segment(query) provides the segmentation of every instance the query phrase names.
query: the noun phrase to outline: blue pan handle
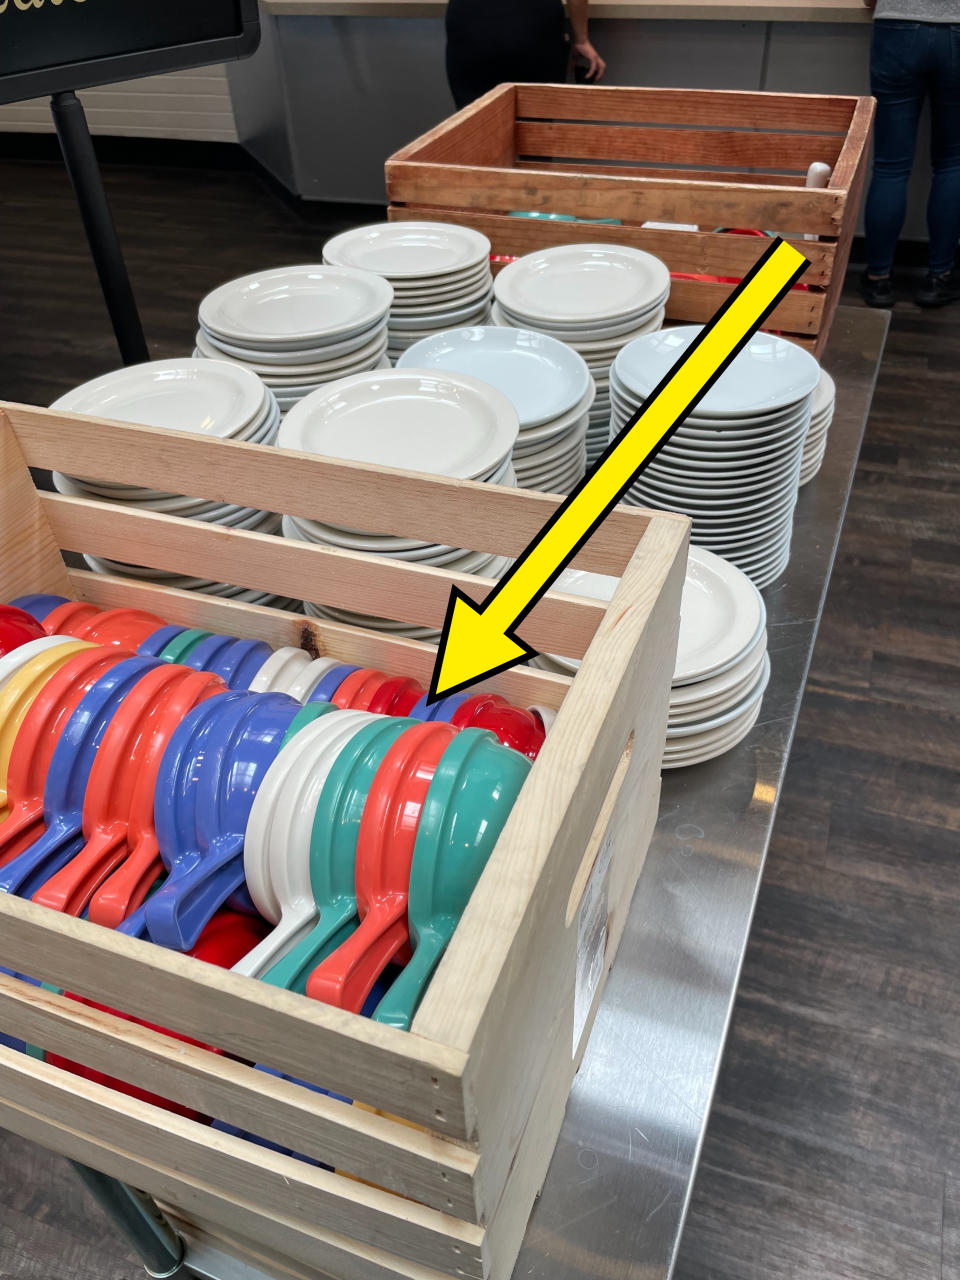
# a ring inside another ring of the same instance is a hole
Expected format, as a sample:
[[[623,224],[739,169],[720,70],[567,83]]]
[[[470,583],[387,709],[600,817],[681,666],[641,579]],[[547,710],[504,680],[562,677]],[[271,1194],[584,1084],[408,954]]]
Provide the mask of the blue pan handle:
[[[53,875],[69,862],[83,847],[85,843],[81,825],[81,814],[70,815],[76,821],[70,822],[59,819],[37,840],[0,869],[0,892],[30,898]]]
[[[188,951],[195,946],[203,930],[219,908],[244,882],[242,834],[231,834],[214,842],[200,860],[179,877],[171,877],[146,903],[146,921],[150,937],[157,943],[175,950]]]

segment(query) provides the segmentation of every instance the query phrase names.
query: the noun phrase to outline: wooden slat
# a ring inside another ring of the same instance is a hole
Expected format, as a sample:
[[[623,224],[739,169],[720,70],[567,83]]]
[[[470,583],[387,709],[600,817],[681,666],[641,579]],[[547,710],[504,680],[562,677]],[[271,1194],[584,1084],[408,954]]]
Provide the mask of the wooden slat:
[[[514,209],[568,213],[572,190],[576,192],[578,217],[619,218],[627,222],[660,221],[779,230],[783,234],[807,233],[830,236],[840,234],[845,196],[841,191],[688,181],[675,177],[640,179],[610,175],[582,175],[572,184],[569,174],[545,169],[488,169],[410,161],[386,163],[387,193],[392,204],[415,204],[498,212]]]
[[[11,422],[28,466],[132,484],[144,484],[201,498],[276,511],[356,528],[514,556],[524,549],[562,501],[555,496],[323,458],[270,447],[210,439],[0,402],[0,410]],[[623,506],[611,514],[573,562],[579,567],[600,573],[621,574],[649,522],[649,513]]]
[[[189,1165],[167,1166],[154,1156],[152,1139],[142,1148],[129,1149],[115,1139],[108,1128],[80,1126],[78,1094],[109,1095],[109,1091],[70,1077],[68,1087],[60,1083],[65,1074],[0,1046],[0,1076],[6,1085],[0,1097],[0,1126],[130,1184],[177,1207],[183,1213],[195,1212],[215,1219],[225,1230],[254,1235],[270,1248],[298,1262],[311,1264],[341,1280],[440,1280],[450,1271],[441,1272],[359,1243],[282,1210],[268,1211],[261,1206],[256,1190],[249,1200],[225,1194],[218,1185],[199,1178]],[[167,1113],[159,1112],[158,1131],[162,1133]]]
[[[42,1048],[267,1139],[471,1223],[478,1220],[473,1188],[478,1156],[470,1149],[290,1083],[48,991],[31,987],[16,979],[0,973],[0,1024],[6,1032]]]
[[[516,86],[516,117],[565,120],[598,120],[735,127],[775,128],[843,132],[848,128],[858,99],[852,97],[718,90],[520,84]]]
[[[735,286],[711,282],[679,280],[674,279],[667,308],[668,321],[702,323],[710,319],[725,301]],[[820,292],[793,290],[774,311],[765,325],[767,329],[784,331],[791,334],[816,334],[822,326],[826,294]]]
[[[674,170],[666,166],[607,165],[590,161],[574,163],[563,161],[533,160],[518,158],[514,167],[521,169],[527,168],[579,174],[585,173],[643,178],[675,177],[690,181],[714,182],[798,188],[797,175],[753,172],[727,169],[697,169],[686,166]]]
[[[443,210],[445,221],[474,228],[490,237],[498,252],[519,256],[553,245],[607,242],[609,233],[616,237],[615,242],[642,249],[661,258],[672,271],[744,277],[770,245],[768,239],[703,232],[691,232],[629,227],[608,228],[586,224],[548,222],[466,210]],[[836,247],[832,242],[814,242],[798,239],[789,242],[810,259],[811,265],[804,277],[805,283],[825,286],[829,284]],[[417,219],[424,212],[408,206],[395,211],[396,220]]]
[[[479,603],[494,584],[492,580],[420,565],[334,549],[147,512],[137,512],[121,506],[44,493],[40,504],[62,549],[115,559],[134,553],[147,568],[168,570],[296,598],[299,594],[309,600],[358,612],[368,612],[374,601],[384,617],[441,629],[453,585]],[[548,595],[539,602],[517,631],[532,647],[582,657],[605,613],[606,605],[580,597]]]
[[[684,128],[521,122],[516,125],[516,150],[519,157],[546,157],[573,161],[581,157],[597,160],[630,160],[637,164],[656,163],[726,164],[746,168],[765,168],[805,174],[811,163],[821,161],[834,165],[844,139],[836,135]]]
[[[577,944],[565,922],[571,890],[631,732],[636,736],[633,756],[638,804],[655,814],[662,736],[665,729],[669,680],[675,659],[680,594],[685,572],[687,535],[675,528],[654,526],[620,583],[604,624],[569,693],[525,786],[523,806],[514,810],[414,1020],[414,1031],[433,1036],[442,1030],[444,1042],[467,1050],[471,1102],[477,1106],[477,1131],[482,1151],[487,1135],[513,1131],[525,1122],[548,1067],[545,1056],[555,1017],[572,1023],[572,959]],[[599,727],[587,744],[580,729],[585,716]],[[461,966],[468,955],[473,966],[469,984],[464,988]],[[639,690],[660,689],[654,702]],[[495,1184],[485,1190],[492,1198],[499,1191]]]
[[[392,158],[403,160],[422,156],[425,152],[435,159],[455,158],[459,154],[465,161],[473,162],[472,149],[485,147],[484,130],[486,122],[503,120],[505,112],[513,120],[516,114],[516,94],[514,84],[500,84],[397,151]],[[509,138],[512,143],[512,127]]]
[[[839,157],[830,180],[830,188],[849,189],[851,208],[858,208],[858,202],[854,201],[852,189],[863,166],[863,161],[868,151],[872,131],[876,112],[876,101],[871,98],[860,98],[858,103]]]
[[[834,274],[821,322],[822,341],[818,344],[817,355],[821,356],[842,295],[847,267],[868,172],[870,151],[869,146],[877,106],[873,99],[862,99],[859,104],[844,149],[832,178],[831,183],[847,182],[848,186],[848,213],[838,246]]]
[[[3,556],[3,594],[0,599],[8,601],[24,594],[42,592],[69,595],[69,586],[65,568],[58,546],[47,524],[19,442],[9,423],[0,411],[0,544]]]
[[[315,656],[327,656],[419,680],[426,688],[436,660],[436,646],[390,637],[387,633],[368,631],[278,610],[244,604],[191,591],[176,591],[135,579],[102,575],[80,570],[69,570],[70,588],[66,594],[111,608],[129,607],[144,609],[169,621],[222,634],[265,640],[275,648],[290,645],[303,648]],[[570,678],[520,666],[480,683],[477,690],[497,692],[516,705],[559,708],[570,684]]]
[[[136,997],[136,1014],[150,1022],[226,1050],[244,1060],[261,1063],[458,1138],[469,1138],[461,1081],[465,1058],[459,1051],[372,1022],[340,1010],[195,961],[187,957],[7,895],[0,895],[0,965],[122,1010]]]
[[[509,167],[513,162],[515,151],[515,95],[513,86],[507,85],[492,91],[458,113],[458,123],[454,129],[437,131],[434,137],[418,149],[421,156],[435,162],[451,162],[503,166]]]

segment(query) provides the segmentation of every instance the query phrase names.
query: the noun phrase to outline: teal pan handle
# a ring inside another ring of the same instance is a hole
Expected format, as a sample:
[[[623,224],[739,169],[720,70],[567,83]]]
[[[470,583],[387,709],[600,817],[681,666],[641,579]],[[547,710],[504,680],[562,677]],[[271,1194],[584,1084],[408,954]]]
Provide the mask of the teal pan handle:
[[[314,969],[354,933],[359,923],[355,899],[344,897],[322,910],[319,920],[314,929],[287,954],[261,976],[261,980],[269,984],[305,995],[307,980]]]
[[[451,939],[456,922],[447,917],[433,921],[419,935],[418,943],[412,958],[393,983],[374,1011],[373,1020],[403,1030],[409,1030],[410,1024],[430,980]]]

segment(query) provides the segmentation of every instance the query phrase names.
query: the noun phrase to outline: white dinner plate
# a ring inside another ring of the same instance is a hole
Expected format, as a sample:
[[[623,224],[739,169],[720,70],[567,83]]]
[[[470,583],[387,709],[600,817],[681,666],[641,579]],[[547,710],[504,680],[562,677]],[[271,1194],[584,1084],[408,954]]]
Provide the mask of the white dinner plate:
[[[505,395],[463,374],[437,374],[430,371],[392,370],[355,375],[307,396],[289,412],[281,426],[277,441],[282,448],[459,478],[473,478],[495,470],[512,449],[519,431],[516,411]]]
[[[385,277],[401,279],[430,279],[468,270],[489,259],[491,247],[487,237],[471,229],[441,222],[421,221],[400,221],[374,224],[352,229],[335,236],[324,245],[323,256],[328,262],[376,273]]]
[[[369,272],[329,266],[306,264],[259,272],[228,282],[206,296],[200,304],[199,319],[204,328],[230,341],[250,342],[269,346],[311,343],[317,346],[324,337],[349,337],[372,326],[387,313],[394,297],[390,284]]]
[[[219,339],[200,328],[196,337],[197,346],[206,355],[213,358],[233,359],[259,372],[259,365],[282,372],[285,365],[304,365],[327,362],[347,355],[371,344],[385,331],[387,319],[385,314],[365,328],[344,339],[336,339],[321,343],[315,347],[298,345],[290,347],[261,348],[234,345],[223,339]]]
[[[820,366],[811,354],[790,341],[769,333],[756,333],[713,385],[697,408],[698,416],[730,419],[747,414],[770,413],[803,400],[813,392],[820,378]],[[661,382],[702,331],[702,326],[691,325],[665,330],[636,339],[622,350],[616,361],[617,378],[632,394],[644,399]]]
[[[724,672],[692,684],[672,687],[670,697],[670,716],[687,714],[701,706],[729,696],[736,690],[744,686],[750,688],[759,675],[767,645],[767,632],[763,627],[738,661]]]
[[[512,401],[517,410],[522,430],[544,424],[570,411],[581,403],[589,390],[590,376],[582,357],[563,343],[546,335],[526,330],[480,326],[440,332],[409,347],[398,363],[398,367],[426,368],[465,373],[497,388]]]
[[[53,403],[52,409],[223,438],[232,437],[261,412],[264,404],[264,386],[255,373],[228,362],[185,358],[150,362],[116,370],[76,387]]]
[[[496,297],[509,314],[554,324],[582,325],[632,315],[665,297],[670,287],[669,270],[663,262],[648,253],[625,246],[587,244],[558,246],[527,255],[504,268],[495,280]]]
[[[389,322],[390,343],[400,343],[405,348],[424,337],[430,336],[440,328],[447,329],[460,326],[482,323],[489,314],[489,290],[467,304],[452,310],[439,311],[431,314],[420,313],[414,316],[397,316],[391,314]]]
[[[742,701],[731,708],[719,714],[708,716],[702,721],[667,728],[667,746],[678,743],[685,739],[696,739],[699,735],[716,731],[740,720],[748,713],[763,696],[769,681],[771,669],[769,655],[765,652],[758,680]]]
[[[687,767],[707,762],[729,752],[747,737],[759,718],[762,701],[749,714],[744,720],[732,726],[723,735],[710,735],[707,742],[689,751],[665,751],[661,764],[663,770]]]
[[[479,281],[468,289],[460,291],[448,297],[432,297],[399,301],[396,298],[389,314],[390,327],[395,327],[398,321],[415,321],[421,317],[430,317],[435,314],[442,315],[458,312],[472,305],[478,305],[481,300],[490,298],[492,286],[490,278],[481,277]]]

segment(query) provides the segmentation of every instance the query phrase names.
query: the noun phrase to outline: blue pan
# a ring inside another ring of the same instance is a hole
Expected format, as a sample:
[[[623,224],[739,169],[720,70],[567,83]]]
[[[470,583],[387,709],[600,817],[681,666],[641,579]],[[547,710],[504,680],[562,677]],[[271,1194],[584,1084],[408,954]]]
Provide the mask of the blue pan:
[[[327,672],[307,699],[307,703],[318,702],[332,702],[333,696],[347,677],[361,668],[357,665],[342,665],[333,668]]]
[[[174,639],[185,631],[185,627],[177,625],[168,625],[152,633],[140,646],[137,652],[141,656],[161,656],[163,649]]]
[[[243,845],[247,821],[254,798],[301,704],[284,694],[254,694],[234,692],[219,699],[222,712],[213,718],[200,736],[206,739],[202,769],[195,774],[195,833],[176,859],[166,883],[146,904],[146,921],[151,939],[176,950],[190,950],[217,909],[244,884]],[[167,859],[159,823],[162,856]]]
[[[34,594],[19,597],[9,603],[13,606],[21,609],[30,614],[40,623],[57,607],[68,602],[67,598],[56,595],[42,594]]]

